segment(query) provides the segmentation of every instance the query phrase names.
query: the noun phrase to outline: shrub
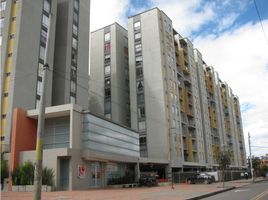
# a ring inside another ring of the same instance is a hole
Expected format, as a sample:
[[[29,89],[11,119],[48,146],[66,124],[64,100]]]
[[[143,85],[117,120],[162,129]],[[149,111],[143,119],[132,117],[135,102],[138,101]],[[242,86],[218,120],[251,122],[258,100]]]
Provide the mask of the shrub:
[[[34,182],[34,164],[30,161],[26,161],[24,164],[19,167],[20,175],[20,184],[23,185],[32,185]]]
[[[46,167],[44,167],[42,171],[42,184],[45,185],[53,186],[54,182],[54,173],[53,169]]]
[[[12,177],[12,184],[15,185],[20,185],[20,169],[18,168],[14,170],[11,175]]]

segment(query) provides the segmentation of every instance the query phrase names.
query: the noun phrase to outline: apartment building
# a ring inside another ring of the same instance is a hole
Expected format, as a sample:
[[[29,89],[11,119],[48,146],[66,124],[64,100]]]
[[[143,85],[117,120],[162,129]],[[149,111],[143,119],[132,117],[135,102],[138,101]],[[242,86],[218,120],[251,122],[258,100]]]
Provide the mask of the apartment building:
[[[187,38],[183,38],[177,31],[173,29],[171,19],[161,10],[155,8],[128,18],[128,27],[129,69],[131,111],[131,127],[140,133],[140,142],[141,170],[148,170],[146,163],[151,163],[150,168],[155,167],[161,175],[163,168],[168,172],[182,170],[217,169],[218,165],[217,156],[220,150],[227,148],[231,149],[233,153],[232,165],[234,168],[245,167],[243,160],[245,153],[242,139],[243,137],[240,112],[237,100],[225,85],[220,80],[217,72],[203,61],[202,55]],[[229,122],[231,128],[227,127]]]
[[[89,1],[85,0],[59,0],[55,1],[49,0],[26,0],[22,1],[18,0],[5,1],[1,0],[1,5],[1,142],[2,152],[9,152],[9,146],[11,139],[12,118],[13,108],[18,107],[25,109],[33,109],[39,106],[41,91],[43,68],[45,56],[45,50],[49,47],[48,56],[48,61],[49,69],[47,77],[46,92],[46,106],[68,103],[77,103],[86,108],[88,107],[88,96],[86,91],[88,90],[88,78],[78,78],[79,74],[88,74],[88,46],[89,14]],[[49,33],[49,46],[46,47],[46,41]]]
[[[90,111],[113,121],[130,127],[130,110],[129,87],[129,79],[128,56],[128,39],[127,30],[117,23],[114,23],[91,33],[91,44],[90,75],[91,77],[89,82],[90,86]]]

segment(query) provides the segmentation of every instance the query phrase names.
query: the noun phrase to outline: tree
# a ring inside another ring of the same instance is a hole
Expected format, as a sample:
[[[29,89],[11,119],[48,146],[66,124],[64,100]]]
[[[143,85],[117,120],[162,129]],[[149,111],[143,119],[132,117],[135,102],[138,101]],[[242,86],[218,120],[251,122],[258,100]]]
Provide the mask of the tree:
[[[228,168],[231,163],[232,153],[230,150],[222,150],[224,151],[219,151],[217,158],[218,163],[220,168],[222,171],[222,178],[223,186],[224,188],[225,176],[225,172]]]
[[[4,183],[4,179],[8,177],[8,168],[7,161],[2,159],[2,155],[1,157],[1,184],[2,188],[0,189],[3,189]]]

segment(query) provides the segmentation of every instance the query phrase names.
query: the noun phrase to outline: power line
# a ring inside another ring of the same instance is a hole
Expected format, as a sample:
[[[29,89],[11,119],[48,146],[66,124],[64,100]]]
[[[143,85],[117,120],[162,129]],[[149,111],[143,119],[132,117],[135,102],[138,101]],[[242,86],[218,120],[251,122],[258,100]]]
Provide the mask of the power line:
[[[264,36],[265,40],[268,46],[268,40],[263,26],[261,17],[257,6],[256,0],[252,0],[254,1],[254,5],[259,19],[260,23]]]

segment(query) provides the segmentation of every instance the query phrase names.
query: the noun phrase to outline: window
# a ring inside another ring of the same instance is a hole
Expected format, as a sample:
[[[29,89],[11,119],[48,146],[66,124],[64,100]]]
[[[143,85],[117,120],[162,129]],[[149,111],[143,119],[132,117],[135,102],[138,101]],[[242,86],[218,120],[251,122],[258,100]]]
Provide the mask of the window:
[[[106,88],[108,89],[105,89],[105,97],[106,99],[111,97],[111,92],[110,88]]]
[[[108,66],[105,66],[104,72],[105,70],[105,75],[110,75],[110,69],[111,71],[110,66],[111,65],[106,65]]]
[[[44,9],[48,14],[50,11],[50,2],[49,4],[48,0],[44,0]]]
[[[44,62],[45,58],[45,48],[42,46],[40,46],[40,53],[39,58],[43,60]]]
[[[137,78],[140,77],[144,76],[143,75],[143,71],[141,67],[137,68],[136,69],[136,74]]]
[[[144,82],[141,80],[142,81],[137,81],[137,90],[138,92],[143,91],[144,86]]]
[[[75,81],[71,81],[71,92],[76,93],[76,85]]]
[[[146,126],[145,121],[142,121],[138,122],[138,130],[141,131],[145,130],[146,128]]]
[[[105,42],[109,42],[110,40],[110,33],[106,33],[104,36],[104,40]]]
[[[75,11],[73,14],[73,21],[77,23],[78,23],[78,15]]]
[[[144,94],[138,94],[137,96],[137,100],[138,104],[143,104],[144,102]]]
[[[106,113],[111,113],[111,101],[106,101],[104,105],[105,114]]]
[[[105,87],[110,87],[111,83],[111,82],[110,78],[105,78]]]
[[[48,27],[49,19],[46,15],[43,14],[42,21],[42,25],[45,25],[43,26]]]
[[[46,44],[47,34],[47,32],[46,31],[42,29],[41,32],[41,39],[40,39],[42,43]]]
[[[0,11],[1,11],[5,10],[6,6],[6,1],[2,1],[0,5]]]
[[[134,59],[136,60],[136,65],[140,65],[142,62],[142,56],[138,56]]]
[[[110,54],[108,54],[104,56],[104,61],[106,62],[110,62],[110,56],[111,58]]]
[[[135,50],[136,52],[140,52],[142,49],[142,45],[140,44],[136,44],[135,46]]]
[[[77,50],[77,39],[73,38],[72,41],[72,47]]]
[[[134,37],[135,39],[135,41],[137,41],[141,39],[141,33],[136,33]]]
[[[38,76],[42,77],[44,72],[43,69],[43,64],[39,63],[38,70]]]
[[[71,95],[70,98],[70,102],[71,104],[75,104],[76,102],[76,97],[75,97]]]
[[[73,65],[71,68],[71,78],[72,80],[76,80],[77,74],[76,69]]]
[[[135,31],[140,30],[141,26],[141,25],[140,21],[136,22],[134,24],[134,29]]]
[[[146,138],[147,137],[143,136],[139,138],[140,144],[141,145],[146,145],[147,141],[146,142]]]
[[[40,100],[38,99],[36,99],[36,108],[39,108],[40,106]]]
[[[77,36],[78,34],[78,29],[77,25],[73,24],[73,34]]]
[[[42,91],[42,82],[38,80],[37,83],[37,94],[40,95],[41,95]]]
[[[4,18],[0,18],[0,28],[3,28],[4,26]]]
[[[111,43],[106,43],[104,46],[104,51],[108,53],[110,52],[111,45],[109,44]]]
[[[145,116],[145,107],[143,106],[139,107],[138,108],[138,117],[140,118],[144,118]]]
[[[79,4],[77,0],[75,0],[74,3],[74,7],[77,11],[79,8]]]
[[[75,51],[73,49],[72,52],[72,62],[76,64],[77,64],[77,55]]]

